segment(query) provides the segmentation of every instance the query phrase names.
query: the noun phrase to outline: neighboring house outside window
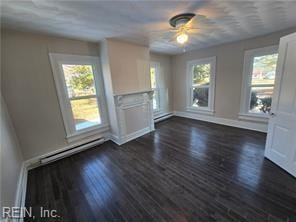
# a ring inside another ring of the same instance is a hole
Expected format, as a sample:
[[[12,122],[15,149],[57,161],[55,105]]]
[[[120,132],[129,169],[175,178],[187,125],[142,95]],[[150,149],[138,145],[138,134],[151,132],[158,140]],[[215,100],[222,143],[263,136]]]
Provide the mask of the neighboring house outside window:
[[[209,57],[211,58],[197,59],[199,60],[189,61],[187,64],[188,91],[187,94],[187,111],[194,111],[207,114],[213,114],[214,110],[214,103],[215,83],[216,57]]]
[[[241,105],[239,117],[242,119],[258,121],[262,121],[266,122],[268,119],[268,114],[270,113],[273,93],[275,81],[276,69],[278,54],[277,49],[278,51],[278,46],[271,46],[257,49],[249,50],[245,52],[244,63],[242,89]]]
[[[99,130],[107,127],[106,113],[105,106],[103,88],[103,82],[99,68],[99,63],[98,65],[99,58],[95,57],[58,54],[50,54],[50,57],[52,66],[61,109],[68,140],[69,141],[79,135],[85,134],[89,137],[89,133],[99,131]]]

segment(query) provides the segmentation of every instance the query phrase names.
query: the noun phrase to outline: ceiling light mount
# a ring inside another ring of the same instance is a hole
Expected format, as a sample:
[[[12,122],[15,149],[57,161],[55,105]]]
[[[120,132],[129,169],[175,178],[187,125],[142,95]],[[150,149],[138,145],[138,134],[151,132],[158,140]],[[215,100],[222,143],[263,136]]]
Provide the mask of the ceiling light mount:
[[[195,15],[194,13],[181,13],[183,14],[179,14],[173,17],[169,20],[170,25],[174,28],[177,28],[184,25],[190,21]]]

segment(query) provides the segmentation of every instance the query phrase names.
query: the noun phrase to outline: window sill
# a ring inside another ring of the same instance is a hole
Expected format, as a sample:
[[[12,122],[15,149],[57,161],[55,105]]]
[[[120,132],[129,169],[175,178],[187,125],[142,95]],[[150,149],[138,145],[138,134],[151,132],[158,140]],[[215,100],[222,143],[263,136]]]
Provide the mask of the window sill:
[[[269,117],[268,115],[255,114],[249,113],[239,113],[239,119],[242,120],[257,122],[268,123]]]
[[[191,107],[187,107],[186,110],[187,111],[200,114],[209,115],[214,115],[214,110],[203,108],[197,108]]]
[[[100,134],[105,132],[109,130],[109,125],[107,124],[103,124],[105,125],[102,125],[79,131],[75,132],[74,134],[68,135],[66,137],[68,143],[76,142],[76,141],[85,139],[86,138],[93,137],[95,140],[95,137],[100,137]]]

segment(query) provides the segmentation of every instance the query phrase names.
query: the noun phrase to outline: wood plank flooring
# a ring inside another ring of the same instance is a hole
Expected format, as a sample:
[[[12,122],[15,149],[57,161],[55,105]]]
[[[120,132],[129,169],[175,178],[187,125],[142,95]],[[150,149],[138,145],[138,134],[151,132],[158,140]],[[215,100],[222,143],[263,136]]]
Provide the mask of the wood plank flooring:
[[[296,221],[296,179],[282,170],[270,161],[264,158],[265,134],[256,132],[177,117],[156,124],[156,131],[121,146],[110,142],[61,160],[29,171],[27,188],[26,207],[32,206],[35,220],[28,218],[25,221],[66,221],[73,222],[90,221],[157,221],[252,221]],[[46,209],[55,209],[60,217],[39,219],[39,210],[40,206]]]

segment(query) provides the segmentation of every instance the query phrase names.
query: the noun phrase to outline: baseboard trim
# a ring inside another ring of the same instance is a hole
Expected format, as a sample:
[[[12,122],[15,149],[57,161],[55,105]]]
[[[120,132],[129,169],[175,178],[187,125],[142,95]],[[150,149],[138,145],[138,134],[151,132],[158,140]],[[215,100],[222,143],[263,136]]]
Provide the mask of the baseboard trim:
[[[111,141],[112,141],[118,145],[121,145],[130,141],[137,138],[142,136],[152,131],[150,127],[146,127],[146,128],[141,129],[135,132],[129,134],[125,136],[120,137],[113,135],[111,135]]]
[[[174,111],[174,115],[176,116],[204,121],[222,125],[224,125],[239,128],[262,132],[266,133],[267,131],[267,124],[261,123],[248,122],[240,120],[235,120],[217,117],[214,116],[202,115],[194,113],[179,111]]]
[[[65,155],[60,155],[59,159],[61,159],[69,155],[64,151],[66,151],[72,149],[75,147],[83,146],[85,144],[94,140],[82,140],[78,143],[72,144],[62,148],[57,149],[51,152],[34,157],[25,161],[24,162],[24,163],[28,170],[35,168],[42,165],[40,160],[51,156],[56,155],[60,153],[65,152]],[[104,138],[104,142],[108,141],[110,138],[110,133],[104,133],[106,134],[98,135],[97,139]],[[83,150],[90,148],[96,145],[98,145],[94,143],[90,143],[92,144]]]
[[[99,138],[95,140],[69,149],[53,155],[51,155],[41,159],[40,162],[41,165],[56,161],[60,159],[64,158],[83,151],[93,147],[97,145],[99,145],[105,142],[105,138]]]
[[[175,115],[173,114],[175,113],[170,112],[168,113],[166,113],[160,116],[158,116],[154,118],[154,123],[156,123],[167,119]]]

